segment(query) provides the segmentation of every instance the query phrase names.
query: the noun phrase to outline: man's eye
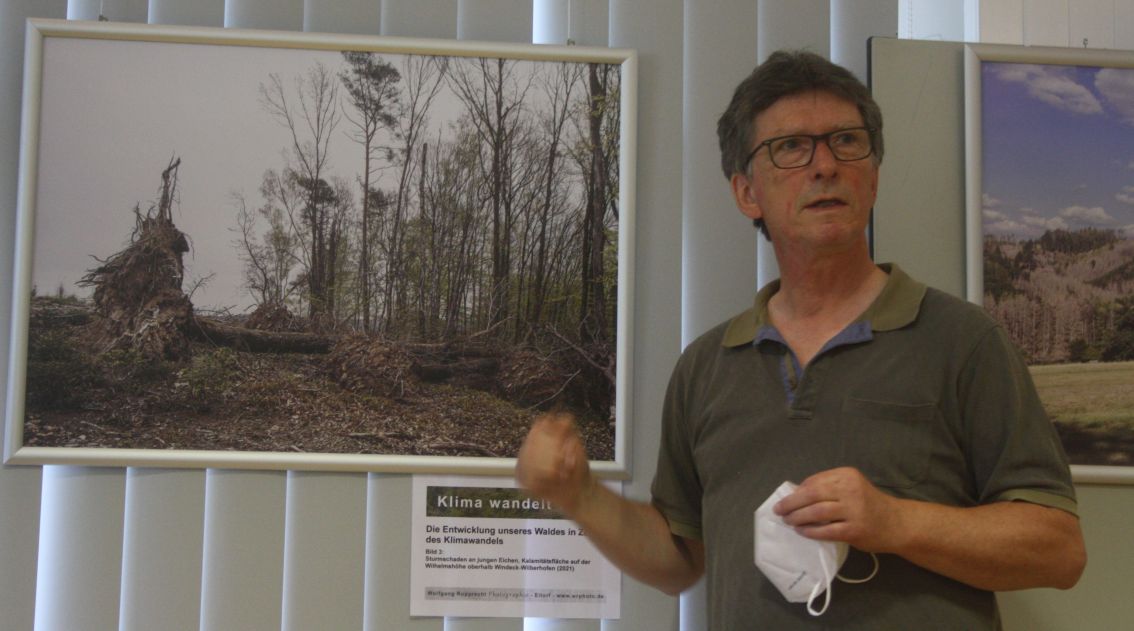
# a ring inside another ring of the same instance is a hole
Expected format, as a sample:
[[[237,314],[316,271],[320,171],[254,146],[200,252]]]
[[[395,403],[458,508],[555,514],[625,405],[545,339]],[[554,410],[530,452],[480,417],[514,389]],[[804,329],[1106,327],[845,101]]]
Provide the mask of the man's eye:
[[[862,139],[861,135],[855,132],[842,132],[832,136],[831,140],[832,144],[840,146],[855,146],[862,143]]]
[[[790,152],[797,151],[806,147],[807,139],[799,137],[791,137],[782,139],[776,143],[775,150],[779,153]]]

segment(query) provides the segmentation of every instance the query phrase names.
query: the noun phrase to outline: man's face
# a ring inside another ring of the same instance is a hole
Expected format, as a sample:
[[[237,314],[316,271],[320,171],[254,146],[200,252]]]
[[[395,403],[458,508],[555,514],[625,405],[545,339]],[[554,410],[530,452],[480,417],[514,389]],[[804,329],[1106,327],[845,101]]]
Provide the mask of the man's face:
[[[825,141],[818,141],[812,161],[806,166],[787,169],[777,168],[770,159],[768,146],[761,148],[752,158],[747,175],[739,174],[732,176],[732,188],[739,208],[748,218],[763,219],[776,247],[801,247],[817,252],[865,244],[865,229],[877,194],[878,166],[873,155],[858,161],[837,161]],[[798,134],[820,134],[865,126],[861,115],[853,103],[825,91],[811,91],[781,98],[773,105],[756,116],[753,147],[770,138]]]

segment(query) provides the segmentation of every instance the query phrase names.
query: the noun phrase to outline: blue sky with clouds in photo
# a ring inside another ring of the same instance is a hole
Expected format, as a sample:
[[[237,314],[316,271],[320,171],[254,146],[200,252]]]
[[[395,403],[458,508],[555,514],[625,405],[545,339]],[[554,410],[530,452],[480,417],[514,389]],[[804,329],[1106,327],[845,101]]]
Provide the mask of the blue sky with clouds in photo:
[[[1031,239],[1050,229],[1075,230],[1090,227],[1123,231],[1128,238],[1134,238],[1134,69],[988,62],[982,63],[982,205],[984,234]]]

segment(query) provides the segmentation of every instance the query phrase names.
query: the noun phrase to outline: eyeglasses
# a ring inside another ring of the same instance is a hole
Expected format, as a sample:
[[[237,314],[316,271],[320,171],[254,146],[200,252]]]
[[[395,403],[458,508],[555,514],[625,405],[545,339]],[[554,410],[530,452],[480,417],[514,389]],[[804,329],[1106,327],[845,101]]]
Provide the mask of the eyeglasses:
[[[772,163],[776,168],[785,169],[800,168],[809,165],[812,161],[819,141],[825,142],[835,158],[840,161],[856,161],[868,157],[873,151],[871,134],[875,130],[865,127],[835,130],[825,134],[810,135],[804,134],[775,137],[765,140],[757,145],[748,155],[744,164],[746,169],[757,152],[766,145]]]

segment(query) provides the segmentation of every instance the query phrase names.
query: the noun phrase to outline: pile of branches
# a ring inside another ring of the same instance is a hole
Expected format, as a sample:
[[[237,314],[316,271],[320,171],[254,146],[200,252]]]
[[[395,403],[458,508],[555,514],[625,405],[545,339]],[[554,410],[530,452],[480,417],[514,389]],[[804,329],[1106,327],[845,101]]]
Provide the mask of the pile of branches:
[[[467,339],[448,343],[430,344],[392,341],[375,337],[351,336],[338,341],[331,350],[327,365],[335,381],[348,390],[397,399],[409,399],[421,394],[428,384],[442,384],[484,391],[524,408],[544,410],[564,406],[576,409],[589,409],[600,415],[605,413],[612,402],[613,384],[603,372],[583,359],[574,349],[544,352],[531,347],[500,347]]]
[[[272,303],[262,303],[256,307],[244,322],[244,326],[249,329],[265,331],[300,333],[308,331],[309,325],[305,319],[292,313],[284,305]]]
[[[81,279],[80,284],[94,287],[93,302],[100,317],[105,349],[130,349],[147,358],[177,360],[186,358],[189,353],[188,333],[193,320],[193,306],[182,290],[184,271],[182,256],[189,251],[188,239],[173,223],[171,209],[175,193],[179,159],[174,159],[162,173],[162,192],[160,202],[144,213],[135,205],[135,226],[127,247],[103,261]]]
[[[505,357],[500,376],[500,384],[503,396],[521,406],[539,409],[548,409],[561,405],[576,406],[583,401],[580,390],[584,387],[581,368],[577,366],[569,354],[547,354],[533,348],[517,348]]]
[[[399,344],[387,342],[379,338],[358,335],[342,338],[332,348],[326,363],[332,376],[339,385],[351,391],[371,394],[394,399],[404,399],[419,394],[420,384],[413,372],[413,358]]]
[[[429,344],[392,341],[377,337],[351,336],[339,340],[332,348],[328,362],[333,378],[343,387],[353,391],[364,392],[396,399],[410,398],[421,393],[425,384],[444,384],[474,389],[498,394],[498,376],[501,365],[500,351],[481,345],[462,343]]]

